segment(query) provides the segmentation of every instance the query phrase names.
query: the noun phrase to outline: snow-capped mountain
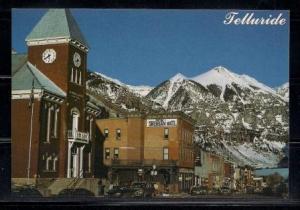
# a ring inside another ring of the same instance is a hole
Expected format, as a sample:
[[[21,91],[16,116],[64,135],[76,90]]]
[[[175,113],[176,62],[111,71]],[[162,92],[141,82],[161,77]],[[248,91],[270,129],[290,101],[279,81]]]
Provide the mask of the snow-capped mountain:
[[[269,87],[265,85],[246,75],[239,75],[234,73],[223,67],[219,66],[203,74],[199,75],[195,77],[189,78],[179,73],[174,76],[160,85],[159,84],[160,89],[163,88],[168,90],[161,94],[156,98],[155,93],[153,97],[153,93],[158,89],[156,87],[153,91],[146,97],[150,97],[153,100],[159,103],[163,102],[162,105],[167,108],[169,103],[172,107],[172,101],[176,96],[177,91],[182,91],[181,87],[187,85],[187,83],[196,83],[202,90],[201,92],[205,92],[205,89],[215,96],[218,97],[223,101],[239,101],[246,104],[253,95],[272,95],[277,99],[281,101],[287,101],[287,99],[276,93],[276,91]],[[200,91],[196,91],[198,96],[202,99],[203,97],[197,93]],[[193,89],[187,88],[189,91]]]
[[[197,121],[196,128],[195,142],[205,149],[213,151],[217,153],[224,154],[239,163],[251,165],[257,167],[272,167],[277,165],[285,156],[283,150],[288,140],[288,100],[280,91],[271,88],[246,75],[238,75],[223,67],[216,67],[203,74],[193,77],[187,77],[179,73],[154,88],[149,87],[141,88],[124,84],[119,81],[98,73],[89,75],[88,88],[99,94],[104,95],[114,103],[129,111],[153,111],[162,110],[175,111],[179,110],[184,112],[193,118]],[[141,89],[146,91],[140,94]]]
[[[227,69],[221,66],[219,66],[205,73],[192,78],[191,79],[205,86],[206,87],[213,84],[218,86],[221,91],[220,98],[221,100],[225,100],[224,96],[226,92],[226,89],[229,88],[238,94],[238,90],[236,89],[235,85],[239,85],[239,88],[246,89],[256,92],[263,92],[267,93],[276,94],[276,91],[269,87],[246,75],[239,75],[235,73],[231,72]]]
[[[289,100],[289,83],[287,82],[280,86],[275,89],[277,93],[278,94],[285,98],[287,100]]]

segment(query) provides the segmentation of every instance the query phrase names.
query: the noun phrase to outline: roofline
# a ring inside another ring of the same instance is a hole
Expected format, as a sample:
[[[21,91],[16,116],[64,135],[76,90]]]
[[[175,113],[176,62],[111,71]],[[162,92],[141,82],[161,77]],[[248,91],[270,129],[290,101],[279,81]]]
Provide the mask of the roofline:
[[[89,46],[83,43],[76,39],[71,38],[71,36],[62,36],[60,37],[53,37],[35,38],[25,39],[27,46],[44,45],[54,44],[69,43],[76,47],[77,47],[82,50],[85,50],[87,53],[89,50]]]
[[[40,82],[36,77],[34,73],[32,71],[31,67],[32,67],[37,71],[44,76],[58,89],[63,93],[63,95],[55,93],[53,93],[53,92],[46,89],[45,88],[45,87],[40,84],[43,88],[45,90],[50,93],[57,95],[62,95],[60,96],[66,97],[67,95],[65,91],[64,91],[51,80],[44,74],[40,71],[32,64],[31,64],[28,60],[27,65],[29,65],[30,68],[29,69],[32,74],[36,80],[40,83]]]

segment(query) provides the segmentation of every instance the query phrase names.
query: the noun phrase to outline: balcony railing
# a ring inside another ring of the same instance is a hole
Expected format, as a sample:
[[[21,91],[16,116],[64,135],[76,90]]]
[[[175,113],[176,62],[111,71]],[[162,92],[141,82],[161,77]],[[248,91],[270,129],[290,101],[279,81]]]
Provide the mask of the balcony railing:
[[[89,133],[85,132],[81,132],[73,130],[68,130],[68,140],[71,141],[75,142],[88,144],[89,142]]]

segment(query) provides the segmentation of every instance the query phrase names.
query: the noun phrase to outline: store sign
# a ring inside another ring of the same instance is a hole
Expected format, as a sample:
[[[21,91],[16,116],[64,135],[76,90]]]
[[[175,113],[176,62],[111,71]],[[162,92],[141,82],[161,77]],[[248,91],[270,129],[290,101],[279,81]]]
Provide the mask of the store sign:
[[[177,119],[148,119],[147,122],[147,127],[176,127],[177,125]]]

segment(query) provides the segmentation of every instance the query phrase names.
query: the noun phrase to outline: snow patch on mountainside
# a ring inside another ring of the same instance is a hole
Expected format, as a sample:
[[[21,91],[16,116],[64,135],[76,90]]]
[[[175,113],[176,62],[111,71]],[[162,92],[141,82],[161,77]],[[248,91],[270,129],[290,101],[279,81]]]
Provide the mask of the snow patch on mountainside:
[[[283,97],[288,101],[289,99],[289,83],[287,82],[280,86],[275,89],[277,93]]]
[[[176,75],[172,77],[169,81],[170,82],[166,98],[165,99],[163,104],[161,105],[165,108],[167,108],[169,102],[172,97],[176,92],[179,88],[182,81],[186,79],[187,78],[183,75],[179,73],[176,74]]]
[[[223,144],[227,150],[228,150],[231,155],[230,157],[236,161],[243,165],[244,164],[254,166],[257,168],[268,167],[272,168],[273,167],[277,167],[277,165],[280,160],[280,159],[276,153],[272,153],[267,151],[260,150],[255,148],[255,145],[246,142],[242,144],[235,146],[227,145],[224,141]]]
[[[190,78],[178,73],[172,77],[153,88],[148,86],[134,86],[125,84],[118,80],[109,77],[100,73],[95,73],[100,77],[93,77],[92,73],[87,83],[88,88],[111,99],[112,102],[129,111],[137,111],[146,110],[151,112],[156,111],[182,111],[197,121],[196,128],[195,142],[202,146],[210,151],[217,152],[228,157],[234,157],[236,162],[242,164],[248,164],[257,167],[274,167],[284,156],[282,151],[288,141],[288,100],[285,95],[288,90],[288,83],[275,90],[259,82],[255,79],[246,75],[238,75],[221,66],[219,66],[203,74]]]
[[[127,85],[127,87],[135,93],[136,93],[142,96],[146,96],[153,88],[153,87],[141,85],[142,86],[137,86]]]
[[[154,87],[144,85],[140,85],[136,86],[132,85],[128,85],[124,83],[117,79],[112,78],[101,73],[97,72],[95,72],[95,74],[100,76],[119,85],[125,87],[126,87],[132,91],[132,92],[137,94],[141,96],[146,96],[153,88]]]
[[[234,84],[239,85],[239,87],[244,88],[246,88],[252,91],[259,91],[273,94],[278,96],[278,95],[275,90],[259,82],[253,78],[249,76],[245,75],[239,75],[230,71],[224,67],[220,66],[218,66],[205,73],[199,75],[191,78],[189,78],[207,87],[208,85],[212,85],[212,84],[216,85],[220,87],[222,92],[221,91],[220,99],[224,101],[224,94],[227,86],[232,88],[233,83]],[[235,89],[234,86],[233,89]]]

